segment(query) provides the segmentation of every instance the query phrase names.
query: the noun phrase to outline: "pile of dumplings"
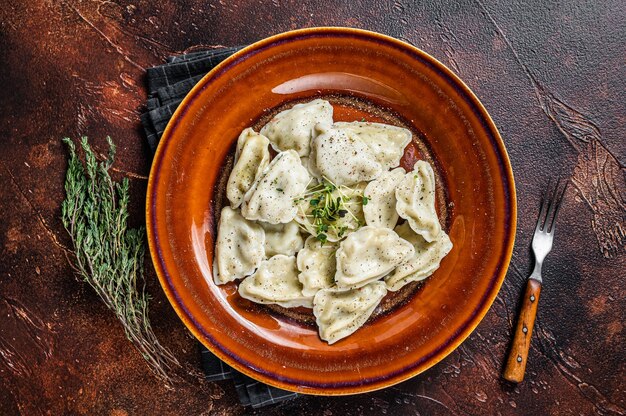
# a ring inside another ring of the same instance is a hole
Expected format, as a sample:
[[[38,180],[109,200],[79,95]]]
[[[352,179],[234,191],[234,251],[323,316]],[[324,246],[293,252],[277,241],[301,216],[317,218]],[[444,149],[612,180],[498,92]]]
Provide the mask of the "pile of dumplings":
[[[442,259],[452,248],[452,243],[441,227],[435,208],[435,179],[432,167],[426,161],[418,161],[409,173],[399,166],[405,148],[413,138],[409,130],[385,124],[365,122],[333,122],[333,107],[328,101],[317,99],[293,107],[278,114],[257,133],[249,127],[243,131],[237,141],[234,167],[229,177],[226,192],[230,205],[223,208],[220,216],[213,268],[214,281],[218,285],[241,279],[238,290],[241,297],[260,304],[276,304],[286,308],[297,307],[312,307],[321,339],[331,344],[351,334],[364,324],[388,291],[397,291],[408,283],[425,279],[437,270]],[[322,242],[307,222],[307,205],[315,203],[303,197],[310,188],[324,181],[331,183],[351,196],[353,215],[342,218],[345,235],[328,233]],[[278,152],[272,159],[268,146]]]

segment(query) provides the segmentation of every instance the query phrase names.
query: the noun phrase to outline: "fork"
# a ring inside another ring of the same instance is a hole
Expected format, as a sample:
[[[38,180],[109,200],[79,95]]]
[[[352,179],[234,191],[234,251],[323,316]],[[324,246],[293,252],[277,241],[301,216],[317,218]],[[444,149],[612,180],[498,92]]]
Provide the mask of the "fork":
[[[562,186],[560,178],[552,190],[551,186],[552,180],[550,180],[542,198],[539,217],[536,226],[532,242],[532,247],[535,259],[535,267],[528,279],[511,349],[508,358],[504,373],[504,379],[517,383],[523,380],[529,352],[531,338],[535,321],[542,284],[542,278],[541,274],[543,262],[547,254],[551,251],[554,237],[556,219],[561,206],[561,202],[568,185],[567,179]]]

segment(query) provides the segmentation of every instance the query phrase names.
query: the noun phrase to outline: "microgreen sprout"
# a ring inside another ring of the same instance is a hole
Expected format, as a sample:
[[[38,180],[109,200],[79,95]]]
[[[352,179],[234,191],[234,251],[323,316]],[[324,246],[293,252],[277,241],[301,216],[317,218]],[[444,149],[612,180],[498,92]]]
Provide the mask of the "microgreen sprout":
[[[320,182],[310,187],[300,196],[294,199],[294,204],[299,207],[299,216],[303,221],[302,227],[315,236],[323,244],[329,241],[329,235],[335,238],[343,238],[349,229],[353,230],[363,225],[362,221],[353,213],[354,205],[359,200],[352,200],[356,190],[346,186],[338,186],[325,176]],[[356,194],[358,199],[364,196]]]

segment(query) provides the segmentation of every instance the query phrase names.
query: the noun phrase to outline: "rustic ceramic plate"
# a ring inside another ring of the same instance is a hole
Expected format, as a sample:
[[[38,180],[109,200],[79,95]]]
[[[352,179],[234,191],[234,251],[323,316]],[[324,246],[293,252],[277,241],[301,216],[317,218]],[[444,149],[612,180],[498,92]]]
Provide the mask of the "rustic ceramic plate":
[[[303,393],[335,395],[364,392],[390,386],[428,369],[456,348],[478,324],[494,300],[504,278],[511,255],[516,225],[516,202],[512,172],[504,145],[488,113],[467,86],[439,61],[406,43],[372,32],[341,28],[315,28],[284,33],[261,41],[238,52],[206,75],[182,102],[165,131],[153,162],[147,193],[147,225],[150,250],[162,287],[177,313],[194,335],[216,355],[239,371],[268,384]],[[224,184],[232,165],[233,146],[240,131],[250,125],[257,129],[279,111],[299,102],[321,97],[329,100],[335,108],[335,119],[379,121],[411,128],[415,138],[401,163],[410,169],[416,159],[427,159],[434,165],[438,182],[437,199],[438,213],[455,247],[443,261],[440,269],[422,285],[413,284],[386,298],[365,326],[354,334],[331,346],[319,340],[310,310],[291,310],[254,304],[239,297],[234,283],[218,287],[212,281],[212,264],[217,221],[224,198]]]

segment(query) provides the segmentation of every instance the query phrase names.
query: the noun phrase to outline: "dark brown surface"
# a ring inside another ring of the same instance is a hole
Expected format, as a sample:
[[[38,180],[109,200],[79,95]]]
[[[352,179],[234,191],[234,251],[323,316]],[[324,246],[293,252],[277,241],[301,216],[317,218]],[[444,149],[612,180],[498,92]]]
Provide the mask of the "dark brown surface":
[[[144,98],[143,68],[160,63],[165,56],[199,45],[238,45],[293,28],[320,25],[346,25],[374,30],[406,40],[434,55],[461,76],[484,103],[501,131],[511,158],[518,188],[519,226],[513,264],[497,300],[481,324],[461,347],[429,371],[393,388],[361,396],[332,398],[307,397],[255,414],[393,414],[626,414],[624,337],[625,285],[625,193],[626,117],[624,49],[626,10],[621,1],[551,3],[541,1],[517,3],[501,0],[410,4],[406,2],[348,2],[330,9],[325,2],[201,2],[22,1],[5,0],[0,7],[0,115],[0,205],[4,216],[0,224],[0,414],[245,414],[230,383],[188,382],[169,392],[151,375],[135,350],[130,347],[116,321],[86,286],[75,279],[64,256],[68,240],[58,219],[66,157],[59,138],[89,134],[98,149],[104,149],[103,137],[109,133],[118,143],[117,175],[132,178],[134,224],[143,222],[143,201],[150,158],[138,128],[138,113]],[[540,196],[550,174],[573,177],[561,211],[554,248],[545,262],[543,290],[525,380],[517,387],[500,378],[524,277],[531,271],[529,248]],[[155,333],[190,367],[198,366],[198,349],[161,293],[153,273],[148,273]]]

